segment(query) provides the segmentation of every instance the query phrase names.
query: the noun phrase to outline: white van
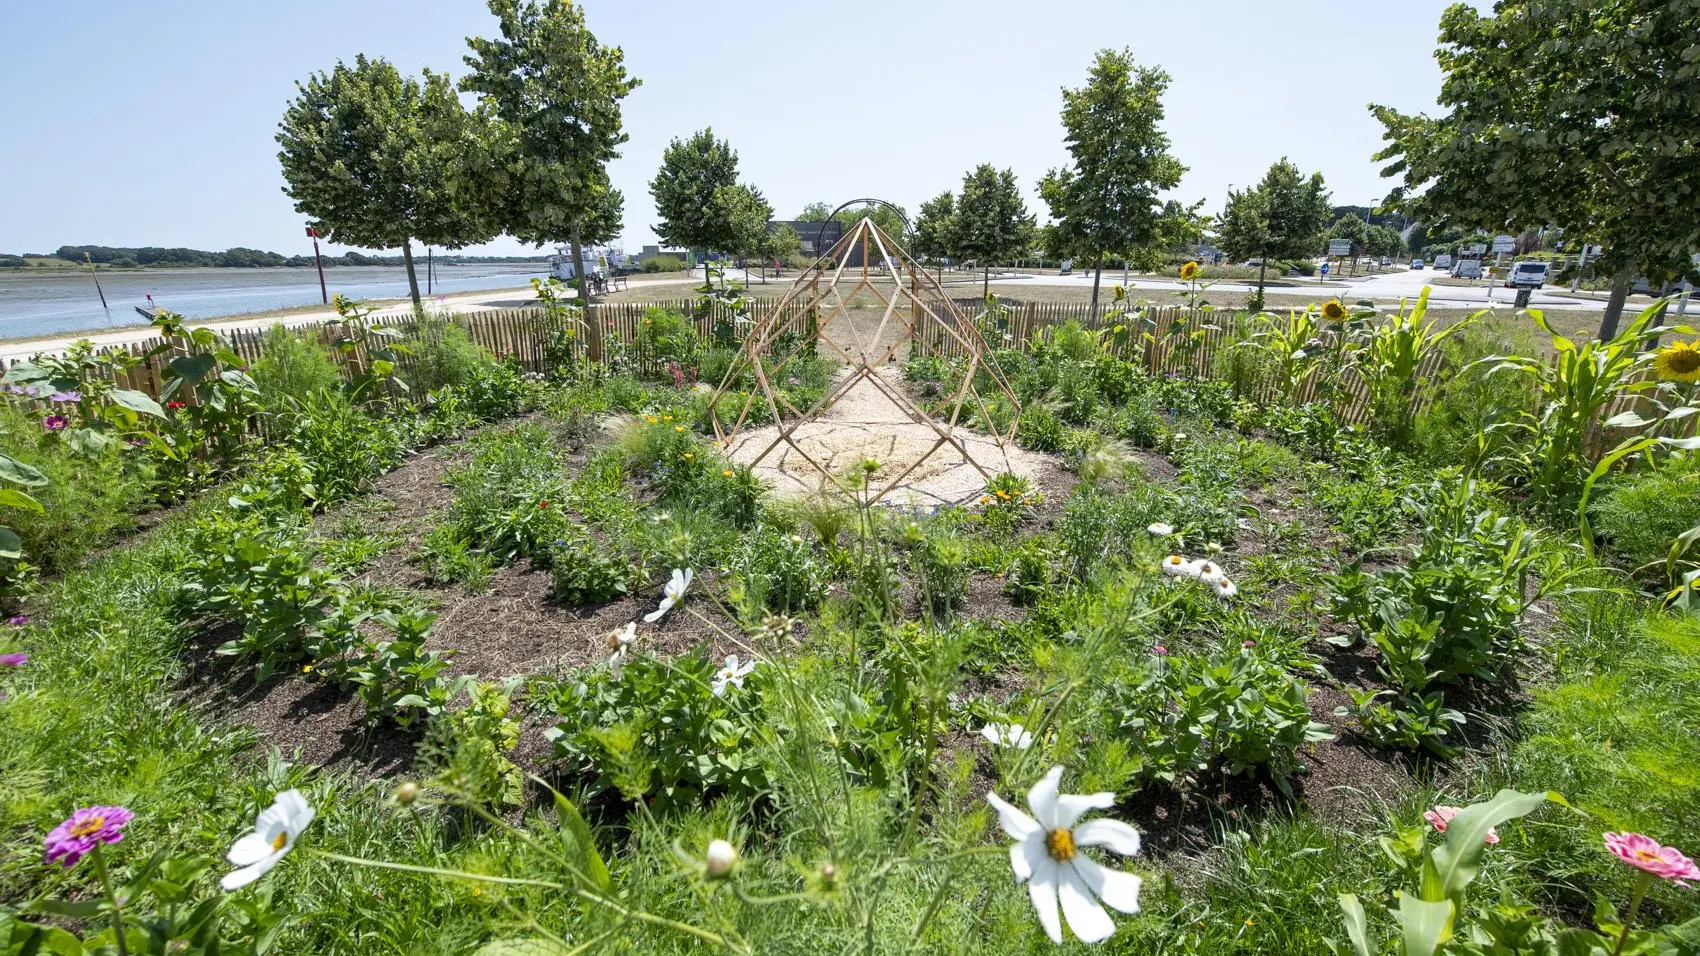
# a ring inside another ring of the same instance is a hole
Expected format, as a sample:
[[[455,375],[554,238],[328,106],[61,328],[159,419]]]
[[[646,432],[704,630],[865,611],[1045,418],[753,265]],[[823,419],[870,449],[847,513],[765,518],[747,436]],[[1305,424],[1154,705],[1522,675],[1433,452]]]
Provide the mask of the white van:
[[[1442,254],[1435,257],[1434,264],[1434,269],[1444,271],[1451,269],[1453,260],[1452,256],[1448,254]]]
[[[1451,275],[1456,278],[1475,279],[1480,279],[1482,275],[1481,260],[1477,259],[1460,259],[1453,264]]]
[[[1543,285],[1550,263],[1541,259],[1515,262],[1507,274],[1504,284],[1506,288],[1523,288],[1538,289]]]

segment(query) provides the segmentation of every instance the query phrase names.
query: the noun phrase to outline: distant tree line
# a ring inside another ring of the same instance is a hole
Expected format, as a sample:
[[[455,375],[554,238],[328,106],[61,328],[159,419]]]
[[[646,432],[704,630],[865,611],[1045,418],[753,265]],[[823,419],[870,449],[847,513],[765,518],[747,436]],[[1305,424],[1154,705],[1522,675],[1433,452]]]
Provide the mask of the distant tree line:
[[[284,256],[279,253],[237,246],[221,252],[178,247],[114,247],[91,245],[63,245],[52,253],[0,254],[0,268],[27,268],[31,259],[58,258],[73,264],[82,264],[88,261],[113,268],[179,268],[202,267],[235,268],[309,267],[314,266],[314,257],[304,255]],[[325,263],[329,266],[399,266],[405,264],[400,256],[376,256],[350,251],[340,256],[326,256]],[[534,257],[451,256],[441,259],[446,263],[533,261]]]

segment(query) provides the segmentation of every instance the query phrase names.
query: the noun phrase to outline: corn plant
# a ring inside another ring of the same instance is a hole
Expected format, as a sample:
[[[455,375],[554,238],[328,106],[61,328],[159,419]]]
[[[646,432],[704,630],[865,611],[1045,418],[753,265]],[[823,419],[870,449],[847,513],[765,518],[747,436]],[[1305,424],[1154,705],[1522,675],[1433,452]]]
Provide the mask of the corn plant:
[[[1540,395],[1540,412],[1527,414],[1505,425],[1522,436],[1499,460],[1523,478],[1532,505],[1550,512],[1572,506],[1583,491],[1592,466],[1589,454],[1590,440],[1602,423],[1602,413],[1619,397],[1632,391],[1653,357],[1642,349],[1665,330],[1652,323],[1662,312],[1663,303],[1654,303],[1613,339],[1575,342],[1553,329],[1540,310],[1528,310],[1528,315],[1549,336],[1556,355],[1551,359],[1522,356],[1490,356],[1479,361],[1490,364],[1489,375],[1504,371],[1530,375]]]
[[[1396,446],[1408,446],[1414,437],[1419,371],[1444,340],[1466,328],[1481,312],[1464,321],[1437,332],[1435,321],[1424,322],[1430,289],[1425,287],[1413,308],[1408,313],[1403,308],[1371,331],[1357,367],[1368,389],[1374,428]]]
[[[1305,381],[1318,367],[1327,350],[1322,337],[1324,330],[1315,312],[1308,310],[1292,311],[1284,321],[1272,313],[1260,313],[1255,317],[1263,326],[1235,347],[1262,353],[1270,360],[1279,384],[1282,402],[1289,403],[1295,401]]]

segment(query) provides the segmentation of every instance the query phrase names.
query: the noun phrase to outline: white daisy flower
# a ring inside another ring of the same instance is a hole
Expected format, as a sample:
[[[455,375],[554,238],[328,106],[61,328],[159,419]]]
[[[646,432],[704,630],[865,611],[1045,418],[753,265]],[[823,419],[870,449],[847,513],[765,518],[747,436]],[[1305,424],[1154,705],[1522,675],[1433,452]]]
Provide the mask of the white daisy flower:
[[[1213,583],[1224,574],[1219,565],[1206,559],[1199,559],[1191,563],[1195,571],[1191,576],[1208,583]]]
[[[1151,534],[1159,536],[1166,536],[1171,535],[1174,531],[1173,526],[1163,522],[1155,522],[1147,526],[1147,531]]]
[[[723,666],[712,680],[711,690],[715,697],[724,696],[728,684],[742,690],[744,678],[748,676],[755,666],[756,661],[749,661],[741,664],[738,655],[734,654],[726,658]]]
[[[630,648],[636,639],[636,621],[627,624],[623,630],[610,632],[607,636],[607,643],[610,649],[610,655],[607,662],[614,678],[618,681],[624,664],[630,653]]]
[[[657,610],[644,616],[643,620],[647,623],[653,623],[657,621],[682,600],[694,576],[693,569],[673,569],[670,579],[664,588],[664,595]]]
[[[1232,598],[1237,594],[1237,586],[1224,574],[1214,579],[1211,584],[1216,596],[1224,600]]]
[[[980,730],[980,735],[996,746],[1024,750],[1029,749],[1033,742],[1033,735],[1019,723],[1008,724],[988,723]]]
[[[1165,575],[1171,577],[1196,577],[1194,565],[1179,555],[1171,554],[1164,559],[1162,570]]]
[[[294,846],[302,832],[315,818],[316,812],[305,800],[298,790],[292,789],[275,795],[273,804],[259,813],[252,831],[239,838],[227,853],[227,860],[239,868],[224,876],[219,883],[224,890],[233,891],[248,885],[269,872]]]
[[[1099,846],[1128,857],[1140,850],[1140,836],[1130,825],[1102,818],[1074,825],[1088,809],[1112,807],[1115,795],[1105,792],[1088,795],[1065,795],[1058,792],[1063,767],[1054,767],[1029,791],[1028,802],[1032,817],[989,792],[987,799],[997,811],[1002,829],[1017,842],[1010,846],[1010,863],[1018,882],[1028,881],[1030,897],[1043,928],[1054,943],[1063,942],[1057,903],[1075,936],[1085,943],[1100,942],[1114,934],[1116,926],[1099,902],[1125,913],[1137,913],[1141,879],[1135,875],[1107,868],[1081,853],[1082,847]]]

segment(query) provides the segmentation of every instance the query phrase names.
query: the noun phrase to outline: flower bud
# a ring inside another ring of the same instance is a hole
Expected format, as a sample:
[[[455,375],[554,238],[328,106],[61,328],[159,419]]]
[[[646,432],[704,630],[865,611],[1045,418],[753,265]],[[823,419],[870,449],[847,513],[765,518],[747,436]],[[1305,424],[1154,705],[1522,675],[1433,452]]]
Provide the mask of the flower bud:
[[[397,790],[395,796],[397,803],[404,805],[410,805],[417,799],[421,792],[421,788],[419,784],[411,780],[400,785]]]
[[[711,842],[707,848],[705,872],[710,879],[721,879],[729,874],[737,858],[737,851],[728,841],[717,839]]]

